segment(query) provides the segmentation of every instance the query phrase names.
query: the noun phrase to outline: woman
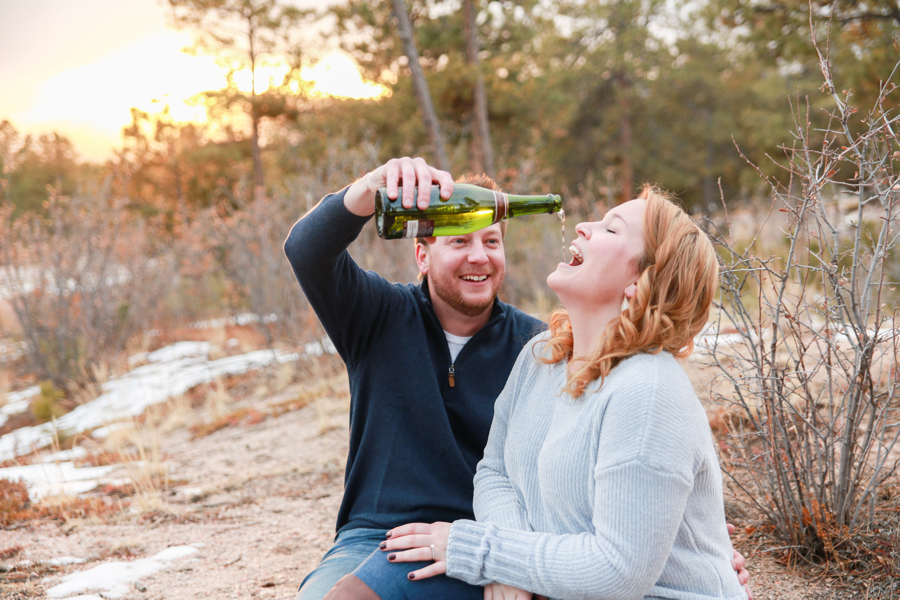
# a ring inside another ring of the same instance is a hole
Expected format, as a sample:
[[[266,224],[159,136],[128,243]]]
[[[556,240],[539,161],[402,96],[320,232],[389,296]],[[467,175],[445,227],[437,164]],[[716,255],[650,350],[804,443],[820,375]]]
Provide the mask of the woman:
[[[392,530],[382,547],[391,562],[434,561],[408,575],[416,581],[442,574],[485,589],[485,597],[516,597],[517,589],[554,598],[747,598],[730,563],[731,547],[726,530],[719,467],[706,415],[676,359],[690,353],[693,338],[706,323],[717,282],[717,260],[710,241],[678,207],[648,186],[637,199],[610,210],[602,221],[578,224],[570,264],[560,264],[547,280],[565,308],[552,314],[549,331],[526,345],[497,404],[488,444],[476,475],[474,507],[477,521],[406,525]]]

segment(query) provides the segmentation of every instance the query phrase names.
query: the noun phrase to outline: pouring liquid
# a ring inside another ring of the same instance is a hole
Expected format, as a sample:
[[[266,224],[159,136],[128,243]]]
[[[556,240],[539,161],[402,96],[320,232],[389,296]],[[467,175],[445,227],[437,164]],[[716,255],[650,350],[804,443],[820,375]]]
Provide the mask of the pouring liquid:
[[[562,259],[564,263],[568,263],[566,252],[567,247],[566,244],[565,216],[564,209],[561,208],[557,214],[559,216],[561,224],[562,253]]]

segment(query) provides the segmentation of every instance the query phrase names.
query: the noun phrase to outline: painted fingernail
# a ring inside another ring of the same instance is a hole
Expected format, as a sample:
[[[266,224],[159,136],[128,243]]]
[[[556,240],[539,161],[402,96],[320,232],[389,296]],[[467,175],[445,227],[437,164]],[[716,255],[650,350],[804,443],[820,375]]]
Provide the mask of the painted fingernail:
[[[389,530],[386,534],[386,538],[390,538],[392,536],[392,532],[390,531]]]
[[[396,556],[396,554],[394,553],[388,555],[388,560],[391,561],[395,560]]]
[[[379,546],[380,549],[384,550],[386,547],[386,542],[381,542]]]
[[[409,573],[408,577],[410,580],[414,580],[416,576],[415,577],[415,573]]]

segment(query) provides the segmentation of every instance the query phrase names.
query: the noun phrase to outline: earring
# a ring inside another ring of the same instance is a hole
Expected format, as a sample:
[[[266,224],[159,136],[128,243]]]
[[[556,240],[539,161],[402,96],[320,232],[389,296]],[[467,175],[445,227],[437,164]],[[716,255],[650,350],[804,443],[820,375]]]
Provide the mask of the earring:
[[[625,312],[629,307],[628,297],[624,297],[621,306],[621,312]]]

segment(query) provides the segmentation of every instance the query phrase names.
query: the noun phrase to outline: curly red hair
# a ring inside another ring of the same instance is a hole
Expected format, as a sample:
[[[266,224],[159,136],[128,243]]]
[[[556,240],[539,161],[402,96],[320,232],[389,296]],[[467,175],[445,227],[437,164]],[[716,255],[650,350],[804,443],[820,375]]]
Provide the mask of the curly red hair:
[[[653,186],[645,185],[638,198],[646,201],[643,223],[644,233],[644,250],[638,261],[637,291],[624,312],[609,323],[596,348],[569,377],[564,391],[578,398],[589,383],[597,379],[603,380],[619,362],[638,353],[657,353],[664,350],[679,358],[689,355],[693,348],[693,340],[706,323],[718,281],[718,261],[711,241],[668,196]],[[537,357],[542,363],[553,364],[569,358],[572,354],[573,340],[570,319],[565,309],[556,309],[549,319],[550,337],[544,341],[545,355]]]

